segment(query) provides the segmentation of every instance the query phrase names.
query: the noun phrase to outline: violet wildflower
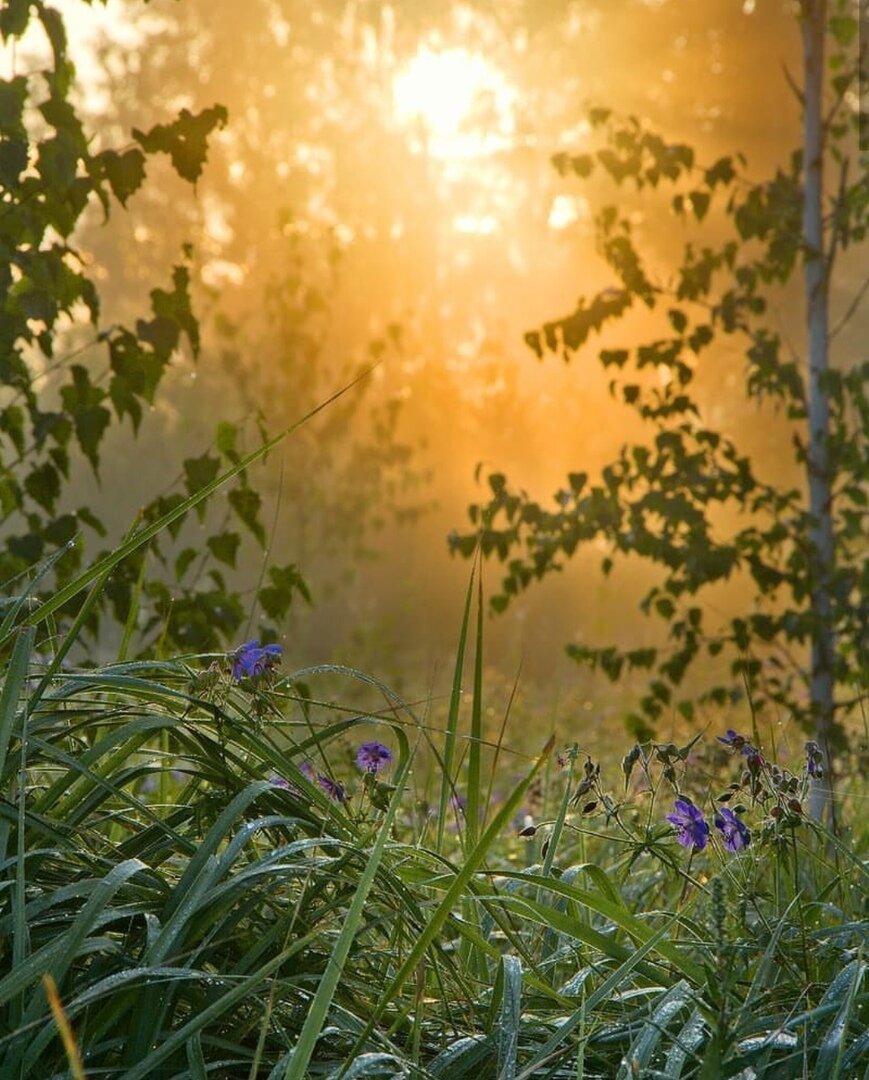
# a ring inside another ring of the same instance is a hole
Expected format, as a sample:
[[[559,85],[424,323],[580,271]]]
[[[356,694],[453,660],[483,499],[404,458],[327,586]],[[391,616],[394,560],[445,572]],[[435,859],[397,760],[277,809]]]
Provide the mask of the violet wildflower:
[[[726,807],[722,807],[716,814],[714,820],[715,827],[721,831],[725,848],[733,853],[749,846],[751,838],[750,830],[736,815],[734,811]]]
[[[315,779],[315,772],[311,763],[306,760],[301,763],[299,770],[304,777],[313,783]]]
[[[823,774],[822,761],[823,763],[823,755],[817,743],[813,741],[809,741],[805,744],[806,756],[806,764],[807,774],[811,777],[821,778]]]
[[[677,829],[677,840],[683,847],[691,847],[695,850],[704,850],[709,832],[709,827],[699,809],[686,799],[676,799],[673,813],[666,815],[666,819]]]
[[[275,787],[289,790],[291,786],[288,780],[278,775],[272,775],[268,778],[270,784]]]
[[[317,782],[326,795],[335,802],[342,803],[346,802],[346,794],[343,785],[323,774],[317,773]]]
[[[364,771],[374,774],[392,762],[393,754],[386,746],[378,742],[374,741],[361,744],[357,751],[355,760],[358,767]]]
[[[746,755],[757,754],[756,750],[748,741],[745,737],[737,733],[734,729],[728,728],[724,736],[717,736],[717,740],[731,748]]]
[[[261,647],[259,640],[251,640],[240,646],[232,655],[232,667],[231,671],[233,679],[239,681],[244,678],[255,678],[272,669],[279,660],[283,650],[279,644],[269,644]]]

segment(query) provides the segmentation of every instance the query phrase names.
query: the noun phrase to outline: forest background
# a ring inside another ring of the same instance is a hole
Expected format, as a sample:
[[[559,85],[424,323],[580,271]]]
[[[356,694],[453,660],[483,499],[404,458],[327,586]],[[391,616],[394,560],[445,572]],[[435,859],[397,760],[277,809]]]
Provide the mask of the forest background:
[[[582,353],[566,366],[555,355],[538,362],[524,341],[525,332],[613,282],[594,242],[595,184],[567,180],[551,167],[553,154],[581,150],[589,136],[586,106],[603,101],[694,148],[703,164],[740,150],[752,175],[768,175],[800,143],[800,116],[787,73],[798,72],[800,45],[791,3],[653,2],[439,5],[153,3],[62,6],[81,80],[79,105],[100,145],[121,146],[130,132],[222,103],[229,120],[210,140],[208,162],[193,189],[163,159],[149,158],[148,181],[107,223],[97,206],[79,240],[102,296],[102,325],[132,323],[189,243],[193,298],[202,337],[198,360],[178,352],[134,443],[128,424],[110,431],[97,478],[84,460],[74,464],[68,500],[97,508],[114,538],[125,534],[143,503],[172,490],[182,462],[210,454],[219,421],[236,423],[240,445],[253,450],[262,431],[280,429],[376,360],[371,376],[250,474],[263,499],[255,527],[216,548],[243,607],[239,631],[257,626],[256,588],[268,560],[298,570],[310,594],[276,606],[289,665],[334,660],[372,671],[411,695],[445,692],[469,567],[449,554],[447,536],[467,529],[467,506],[487,498],[486,475],[499,470],[543,500],[577,467],[593,475],[639,433],[637,419],[610,398],[608,373]],[[486,627],[489,678],[507,694],[521,667],[521,695],[544,729],[586,716],[604,731],[624,717],[646,677],[626,674],[617,686],[567,658],[563,646],[617,642],[636,650],[658,642],[661,628],[636,616],[638,599],[655,578],[637,559],[627,558],[605,579],[598,570],[604,550],[589,550],[516,601]],[[733,433],[774,482],[801,486],[784,419],[764,413],[744,393],[745,357],[736,346],[717,346],[698,375],[698,397],[714,425]],[[674,238],[681,228],[664,197],[632,212],[632,224],[664,277],[675,268]],[[768,321],[797,352],[804,352],[799,280],[771,295]],[[834,324],[861,289],[864,264],[845,252],[830,296]],[[735,578],[703,601],[721,620],[745,607],[752,592]],[[834,347],[844,366],[856,358],[868,324],[862,309],[841,330]],[[601,343],[637,344],[650,326],[639,313],[606,334]],[[173,606],[170,595],[145,644],[159,650]],[[185,588],[208,587],[208,565],[191,559]],[[179,539],[178,551],[202,549],[194,518]],[[718,677],[711,662],[692,674],[696,688]],[[69,327],[70,349],[87,342],[87,329]],[[500,568],[484,567],[489,592],[500,584]],[[219,641],[192,637],[188,644],[209,649]],[[81,360],[98,372],[97,349]],[[108,660],[116,642],[103,635]]]

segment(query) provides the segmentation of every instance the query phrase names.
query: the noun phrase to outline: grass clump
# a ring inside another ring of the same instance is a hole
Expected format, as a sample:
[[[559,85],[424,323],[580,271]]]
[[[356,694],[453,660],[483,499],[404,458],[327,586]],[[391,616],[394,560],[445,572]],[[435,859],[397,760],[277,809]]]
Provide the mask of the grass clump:
[[[460,690],[474,589],[470,589],[445,732],[431,732],[416,711],[372,677],[332,665],[282,675],[278,647],[249,642],[234,654],[115,664],[83,672],[41,669],[34,661],[35,628],[17,630],[0,704],[0,1077],[297,1079],[383,1077],[514,1080],[565,1078],[858,1077],[869,1067],[865,990],[866,866],[858,855],[864,838],[807,821],[802,804],[826,765],[813,745],[791,770],[767,758],[756,732],[633,746],[616,777],[577,745],[556,751],[551,741],[507,792],[497,795],[503,746],[483,754],[481,634],[477,635],[469,724],[465,731]]]

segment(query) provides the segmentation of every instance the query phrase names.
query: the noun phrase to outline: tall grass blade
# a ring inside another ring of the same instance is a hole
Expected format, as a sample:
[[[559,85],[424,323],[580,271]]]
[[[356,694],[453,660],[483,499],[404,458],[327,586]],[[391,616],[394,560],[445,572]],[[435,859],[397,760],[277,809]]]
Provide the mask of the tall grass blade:
[[[22,692],[26,682],[35,636],[35,627],[26,625],[21,631],[16,641],[7,669],[2,691],[0,695],[0,780],[5,772],[7,755]],[[0,860],[5,857],[5,852],[0,852]]]
[[[100,600],[104,586],[111,572],[111,567],[103,571],[95,580],[87,596],[78,611],[63,640],[57,648],[30,700],[30,709],[33,711],[79,635],[96,603]]]
[[[481,815],[483,809],[481,801],[481,753],[483,738],[482,726],[483,668],[483,602],[482,569],[480,566],[478,575],[475,656],[470,738],[468,760],[466,802],[466,848],[473,848],[476,844],[479,834]]]
[[[462,682],[472,599],[476,563],[473,563],[465,602],[458,643],[444,742],[437,830],[436,850],[443,851],[444,833],[450,801],[455,793],[453,772],[458,725],[462,691]]]

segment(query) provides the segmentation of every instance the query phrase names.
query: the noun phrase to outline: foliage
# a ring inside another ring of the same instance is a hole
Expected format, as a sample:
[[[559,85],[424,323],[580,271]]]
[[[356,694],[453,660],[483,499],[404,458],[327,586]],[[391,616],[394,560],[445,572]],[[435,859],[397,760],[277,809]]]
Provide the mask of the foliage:
[[[831,157],[840,169],[839,188],[826,219],[826,245],[821,254],[807,252],[801,229],[805,172],[799,151],[768,180],[750,180],[741,154],[701,165],[690,146],[669,142],[632,116],[622,121],[606,109],[592,108],[588,118],[599,143],[587,153],[558,153],[552,161],[560,176],[609,182],[622,189],[622,205],[605,204],[595,216],[597,247],[616,282],[579,302],[575,311],[525,335],[538,360],[553,352],[567,360],[629,313],[641,308],[657,314],[655,337],[632,349],[607,346],[598,352],[613,398],[635,412],[650,433],[645,441],[625,445],[597,481],[576,470],[547,505],[512,487],[502,472],[489,476],[490,498],[470,511],[473,533],[451,536],[451,549],[469,557],[477,548],[507,564],[495,609],[500,611],[529,584],[560,568],[583,545],[603,543],[602,571],[609,574],[619,556],[637,555],[660,571],[639,604],[644,614],[663,621],[666,643],[659,647],[571,644],[567,652],[617,680],[627,671],[649,671],[647,690],[627,725],[640,734],[673,708],[690,719],[695,701],[679,689],[697,658],[730,652],[730,672],[701,697],[722,704],[747,692],[755,708],[770,704],[792,710],[809,727],[820,722],[811,665],[804,656],[807,645],[828,634],[837,642],[832,675],[839,692],[835,722],[822,736],[841,745],[843,715],[864,690],[867,565],[865,556],[867,365],[855,363],[817,375],[799,362],[785,332],[774,329],[767,314],[769,293],[787,286],[802,263],[824,257],[826,297],[837,253],[866,239],[869,179],[849,180],[849,157],[859,117],[844,110],[843,101],[856,76],[852,16],[840,13],[831,22],[834,103],[825,122]],[[746,400],[766,409],[783,445],[789,441],[794,469],[784,478],[766,463],[747,457],[731,425],[713,419],[720,410],[721,366],[727,345],[743,356]],[[674,223],[688,235],[673,279],[656,276],[653,255],[641,252],[635,215],[666,188]],[[796,476],[816,472],[815,439],[825,452],[824,480],[834,494],[825,507],[837,548],[828,560],[816,536],[822,525]],[[703,600],[713,587],[748,579],[754,591],[752,610],[719,620]],[[825,400],[830,424],[824,433],[809,430],[809,381]]]
[[[412,788],[412,742],[424,741],[439,763],[443,748],[411,709],[375,678],[323,665],[283,676],[271,662],[251,675],[235,654],[123,664],[41,678],[33,657],[35,629],[20,630],[0,702],[0,789],[3,793],[0,985],[0,1071],[23,1078],[62,1075],[78,1051],[85,1075],[265,1077],[628,1077],[641,1074],[693,1078],[743,1074],[769,1078],[857,1076],[867,1063],[863,890],[866,870],[846,845],[792,809],[775,813],[806,780],[811,754],[794,774],[769,763],[727,788],[743,790],[748,806],[728,808],[752,821],[752,842],[732,854],[715,834],[705,851],[687,856],[665,818],[668,791],[703,808],[727,752],[747,761],[762,748],[731,731],[721,739],[727,750],[653,743],[630,750],[618,785],[574,746],[550,769],[545,752],[501,801],[486,798],[483,769],[435,766],[434,779],[481,809],[477,831],[461,812],[449,815],[460,828],[440,831]],[[381,707],[343,709],[334,679],[367,686]],[[534,805],[537,819],[518,839],[511,822]],[[42,988],[47,975],[58,990],[55,1004]]]
[[[228,121],[226,110],[217,104],[194,115],[185,109],[171,122],[135,131],[129,146],[97,150],[72,101],[74,78],[61,14],[49,6],[18,0],[4,6],[0,26],[4,43],[34,40],[37,26],[45,37],[49,53],[42,65],[0,81],[0,361],[3,396],[0,411],[0,503],[5,539],[0,555],[0,577],[6,590],[22,591],[21,579],[50,552],[59,552],[50,576],[60,588],[80,571],[85,549],[81,528],[100,538],[107,534],[98,507],[68,505],[76,477],[76,448],[97,477],[108,438],[128,417],[135,437],[177,351],[186,343],[195,359],[200,349],[199,325],[190,304],[190,248],[173,271],[171,288],[152,289],[150,317],[137,319],[135,328],[100,325],[100,297],[86,257],[76,246],[76,235],[91,208],[99,206],[107,219],[115,201],[125,208],[144,182],[150,156],[167,153],[179,175],[192,183],[199,178],[207,157],[209,136]],[[143,648],[158,641],[179,648],[210,648],[233,636],[246,615],[242,601],[212,561],[234,566],[241,536],[232,527],[233,518],[265,546],[258,495],[243,471],[229,495],[227,512],[199,546],[172,544],[181,534],[182,520],[107,581],[103,609],[92,608],[90,628],[95,634],[106,609],[127,629],[125,644],[138,627]],[[184,461],[183,486],[188,495],[200,489],[226,464],[239,460],[237,428],[227,422],[218,429],[217,450]],[[307,592],[294,566],[273,567],[267,602],[268,615],[284,613],[294,597]],[[142,508],[134,529],[152,522],[185,497],[179,492],[160,496]],[[144,565],[149,553],[158,566],[156,574]],[[202,558],[203,545],[212,558],[210,569]]]
[[[228,104],[233,121],[210,149],[209,167],[197,184],[197,203],[172,197],[176,188],[156,182],[142,190],[122,228],[85,234],[109,275],[106,296],[123,309],[140,273],[163,264],[176,234],[194,237],[197,256],[197,296],[205,364],[196,378],[197,422],[228,414],[227,401],[239,414],[259,417],[269,429],[282,427],[370,365],[379,365],[378,375],[299,433],[282,454],[280,476],[270,475],[260,486],[262,518],[276,505],[273,549],[289,549],[315,591],[321,613],[336,580],[349,578],[361,563],[377,554],[373,539],[390,521],[412,519],[428,502],[408,439],[400,437],[402,368],[407,356],[395,319],[400,303],[382,317],[368,299],[378,275],[360,275],[349,250],[375,227],[370,178],[360,167],[378,162],[384,148],[362,145],[369,132],[358,129],[360,66],[345,37],[349,7],[345,4],[286,8],[278,21],[269,0],[257,0],[243,8],[227,0],[189,0],[164,6],[140,45],[149,63],[138,63],[116,39],[98,46],[106,97],[98,117],[100,126],[127,128],[157,104],[183,99],[198,107],[216,98]],[[167,389],[167,402],[181,413],[190,408],[183,383]],[[237,566],[250,575],[256,563],[242,548]],[[196,78],[191,80],[189,53],[193,41],[198,54]],[[339,146],[350,162],[326,166]],[[323,60],[334,53],[341,58],[327,76]],[[226,225],[217,237],[211,223],[214,211]],[[275,28],[293,23],[291,44]],[[283,590],[282,600],[300,595]],[[377,21],[367,10],[360,19]]]

